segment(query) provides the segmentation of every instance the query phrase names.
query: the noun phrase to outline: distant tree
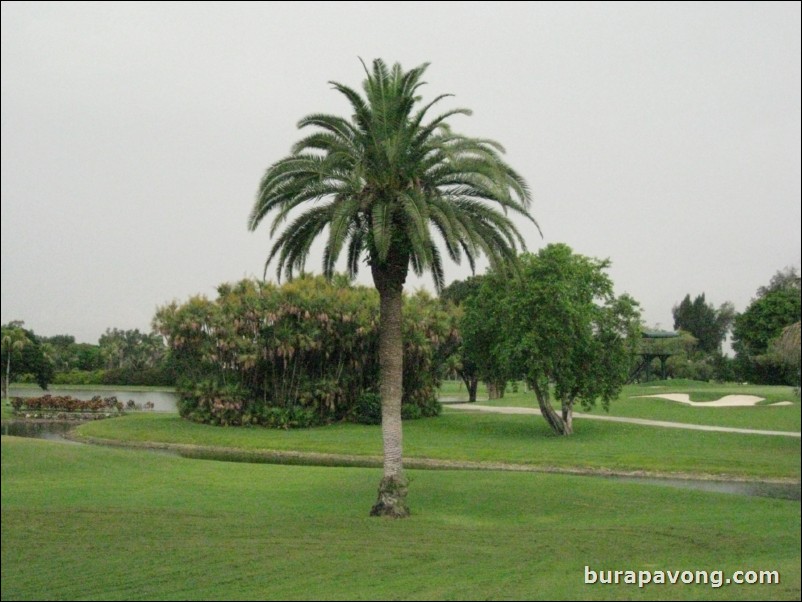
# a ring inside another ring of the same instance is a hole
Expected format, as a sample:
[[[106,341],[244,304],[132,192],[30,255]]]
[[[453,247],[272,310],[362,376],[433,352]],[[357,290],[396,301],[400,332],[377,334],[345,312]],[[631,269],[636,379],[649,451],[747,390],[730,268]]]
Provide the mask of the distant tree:
[[[473,344],[466,346],[464,339],[466,331],[476,336],[477,326],[466,322],[466,312],[461,311],[459,317],[460,342],[450,358],[450,367],[455,370],[465,385],[468,393],[468,402],[475,402],[477,398],[477,393],[480,376],[480,363],[476,362],[477,354],[471,352],[479,347]],[[440,297],[444,301],[463,308],[468,300],[476,296],[480,290],[482,282],[485,276],[473,276],[463,280],[456,280],[442,290]]]
[[[757,298],[763,297],[770,293],[780,290],[800,290],[800,284],[802,280],[795,267],[787,267],[777,271],[770,281],[769,285],[761,287],[757,290]]]
[[[40,339],[44,349],[53,365],[56,371],[68,371],[75,366],[76,360],[74,347],[75,345],[75,338],[70,335],[56,335],[49,337],[41,337]]]
[[[706,302],[704,292],[692,301],[688,293],[680,304],[674,306],[672,311],[674,319],[674,329],[688,332],[696,338],[698,349],[705,353],[715,353],[720,352],[721,345],[735,317],[735,310],[733,304],[725,301],[717,310],[713,305]]]
[[[573,408],[577,402],[589,409],[599,398],[606,409],[628,377],[632,356],[639,342],[639,313],[636,302],[627,295],[614,296],[612,281],[606,273],[609,262],[574,254],[566,244],[551,244],[535,255],[526,254],[521,257],[522,275],[520,279],[506,281],[503,286],[489,278],[484,282],[479,295],[473,298],[482,300],[482,304],[469,304],[467,312],[477,311],[476,321],[483,320],[489,330],[497,333],[490,345],[496,362],[514,374],[523,375],[535,393],[542,414],[554,432],[561,435],[572,435]],[[559,412],[551,405],[552,394],[561,407]]]
[[[99,345],[86,343],[76,343],[72,348],[74,363],[73,367],[83,371],[99,370],[102,366],[102,360]]]
[[[736,316],[733,331],[733,348],[736,353],[736,363],[742,379],[765,384],[790,384],[793,379],[793,373],[771,351],[771,342],[780,337],[784,329],[799,321],[802,313],[802,299],[800,295],[799,278],[795,277],[786,270],[775,275],[768,287],[758,288],[758,295],[741,315]]]
[[[474,294],[467,296],[464,302],[464,313],[460,323],[460,330],[463,341],[462,348],[462,357],[471,371],[472,387],[469,391],[469,401],[476,401],[476,383],[480,380],[487,384],[489,399],[496,399],[501,397],[508,381],[520,376],[506,358],[497,352],[497,346],[503,342],[502,337],[506,336],[500,327],[501,323],[507,318],[503,307],[499,302],[499,294],[509,286],[509,278],[504,275],[492,273],[480,277],[476,282],[480,285]]]
[[[770,352],[776,355],[780,361],[796,372],[796,392],[798,396],[800,392],[800,371],[802,367],[800,343],[800,323],[799,321],[789,326],[785,327],[779,337],[770,343]]]
[[[11,366],[12,358],[15,354],[19,356],[23,348],[31,343],[24,330],[18,327],[6,328],[2,328],[2,352],[4,356],[6,368],[3,386],[3,398],[7,400],[11,375]]]
[[[27,374],[33,375],[41,388],[46,389],[53,377],[53,366],[45,355],[43,347],[39,339],[32,330],[25,329],[23,321],[14,321],[2,326],[2,354],[0,361],[5,368],[4,394],[8,396],[8,387],[13,380],[20,375]]]
[[[800,362],[800,321],[784,328],[780,336],[773,342],[774,350],[783,357],[784,361],[790,364],[798,366]]]
[[[107,369],[119,369],[140,370],[158,367],[166,355],[167,348],[161,335],[154,333],[142,333],[138,329],[128,330],[120,330],[115,328],[106,330],[99,340],[99,351]]]

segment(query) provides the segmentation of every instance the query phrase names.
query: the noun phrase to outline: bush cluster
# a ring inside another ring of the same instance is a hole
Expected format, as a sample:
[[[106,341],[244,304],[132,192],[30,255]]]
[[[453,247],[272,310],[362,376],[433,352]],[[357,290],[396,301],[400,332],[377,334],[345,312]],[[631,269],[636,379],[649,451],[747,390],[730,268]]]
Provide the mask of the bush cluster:
[[[47,394],[43,396],[26,398],[17,397],[11,398],[11,405],[15,412],[39,412],[43,411],[52,412],[107,412],[111,411],[122,412],[124,405],[114,396],[103,398],[95,396],[88,400],[83,400],[67,396],[55,396]]]
[[[283,428],[310,426],[344,420],[373,423],[380,419],[378,348],[379,302],[375,290],[343,283],[333,284],[320,277],[304,277],[281,286],[250,280],[219,287],[216,301],[196,296],[181,305],[175,302],[158,310],[153,324],[168,342],[175,371],[183,376],[178,383],[180,415],[200,422],[223,425],[255,424]],[[437,415],[441,408],[435,397],[444,356],[440,351],[458,336],[453,319],[434,298],[420,292],[406,299],[404,313],[404,362],[402,414],[406,419]]]

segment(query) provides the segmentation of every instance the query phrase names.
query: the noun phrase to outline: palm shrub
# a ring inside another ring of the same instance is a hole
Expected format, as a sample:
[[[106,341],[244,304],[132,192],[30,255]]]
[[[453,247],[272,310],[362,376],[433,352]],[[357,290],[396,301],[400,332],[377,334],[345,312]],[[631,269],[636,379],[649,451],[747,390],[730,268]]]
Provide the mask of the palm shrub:
[[[167,340],[174,364],[184,376],[179,386],[179,414],[195,421],[224,425],[260,425],[285,428],[307,426],[341,420],[373,422],[367,401],[378,396],[378,296],[374,290],[342,283],[338,287],[322,277],[304,277],[280,286],[251,280],[219,286],[217,300],[195,297],[182,304],[174,302],[159,309],[153,324]],[[436,300],[423,292],[410,297],[404,312],[405,389],[403,402],[406,418],[437,415],[441,408],[435,397],[444,356],[441,350],[455,334],[452,318]]]

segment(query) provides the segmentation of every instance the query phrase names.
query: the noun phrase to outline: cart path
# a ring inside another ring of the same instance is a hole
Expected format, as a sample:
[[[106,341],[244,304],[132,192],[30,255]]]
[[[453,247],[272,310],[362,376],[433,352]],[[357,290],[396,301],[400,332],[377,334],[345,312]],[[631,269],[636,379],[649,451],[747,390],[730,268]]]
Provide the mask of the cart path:
[[[664,421],[625,417],[605,416],[574,412],[574,418],[626,423],[649,426],[715,432],[722,432],[759,435],[780,436],[800,438],[802,433],[798,432],[762,430],[717,426],[692,424]],[[472,411],[507,414],[541,415],[540,409],[524,407],[491,406],[472,403],[446,403],[445,407],[461,411]]]

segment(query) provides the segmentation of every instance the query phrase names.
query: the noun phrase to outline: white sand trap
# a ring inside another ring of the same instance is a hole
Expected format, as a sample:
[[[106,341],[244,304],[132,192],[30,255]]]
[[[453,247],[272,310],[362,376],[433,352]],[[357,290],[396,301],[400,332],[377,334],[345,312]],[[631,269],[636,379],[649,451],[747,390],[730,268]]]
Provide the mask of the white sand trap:
[[[652,395],[638,396],[642,398],[662,398],[681,403],[695,407],[745,407],[754,406],[765,398],[749,395],[728,395],[717,400],[702,402],[697,402],[691,401],[688,394],[674,393],[665,393]],[[778,403],[768,404],[772,407],[777,406],[794,405],[789,401],[776,402]]]

